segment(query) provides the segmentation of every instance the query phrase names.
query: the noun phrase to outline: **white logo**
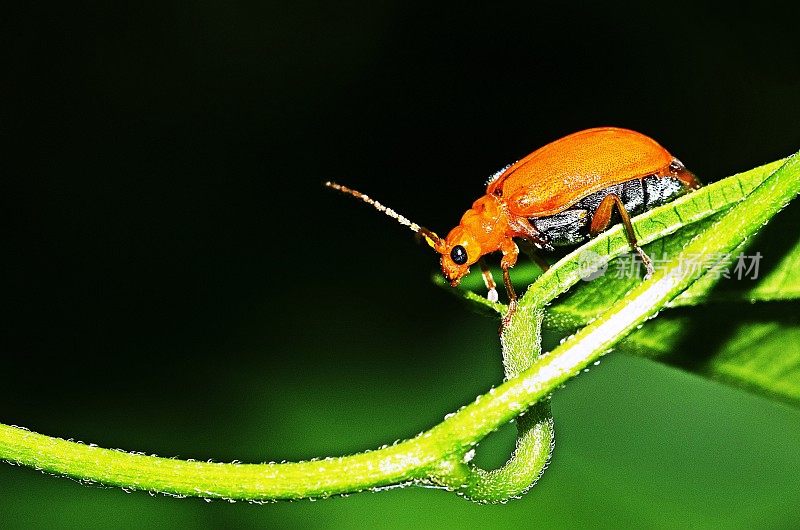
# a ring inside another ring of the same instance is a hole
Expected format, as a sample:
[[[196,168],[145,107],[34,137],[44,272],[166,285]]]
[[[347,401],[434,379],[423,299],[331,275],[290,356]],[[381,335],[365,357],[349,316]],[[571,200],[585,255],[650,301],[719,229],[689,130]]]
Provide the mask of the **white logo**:
[[[582,252],[578,257],[578,273],[584,281],[591,281],[603,275],[606,271],[608,267],[608,263],[603,257],[596,253],[588,250]]]

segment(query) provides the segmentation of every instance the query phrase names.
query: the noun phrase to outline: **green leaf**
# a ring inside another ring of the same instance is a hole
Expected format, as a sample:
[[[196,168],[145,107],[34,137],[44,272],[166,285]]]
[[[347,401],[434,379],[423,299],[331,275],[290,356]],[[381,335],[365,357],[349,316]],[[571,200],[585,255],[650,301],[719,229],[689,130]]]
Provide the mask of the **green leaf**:
[[[778,215],[769,227],[755,237],[748,240],[731,253],[730,259],[719,262],[690,287],[669,304],[670,308],[726,303],[749,303],[773,301],[790,301],[800,299],[800,276],[796,273],[800,265],[800,238],[791,230],[800,220],[800,210],[794,209]],[[605,274],[591,281],[581,282],[557,301],[547,313],[546,326],[552,329],[579,327],[602,313],[609,302],[621,299],[625,293],[640,281],[641,276],[630,272],[631,255],[624,255],[611,261]],[[678,254],[686,243],[703,231],[715,229],[717,215],[690,225],[645,247],[649,255],[657,260],[671,258]],[[735,269],[740,262],[746,266],[752,265],[754,259],[758,259],[759,270],[753,278],[753,272],[746,274],[744,268]],[[713,259],[703,263],[698,262],[687,266],[711,267]]]
[[[619,351],[646,357],[673,365],[710,378],[755,392],[800,407],[800,313],[796,304],[769,303],[761,305],[756,309],[738,304],[719,305],[712,308],[681,308],[663,315],[649,322],[641,329],[619,344]]]

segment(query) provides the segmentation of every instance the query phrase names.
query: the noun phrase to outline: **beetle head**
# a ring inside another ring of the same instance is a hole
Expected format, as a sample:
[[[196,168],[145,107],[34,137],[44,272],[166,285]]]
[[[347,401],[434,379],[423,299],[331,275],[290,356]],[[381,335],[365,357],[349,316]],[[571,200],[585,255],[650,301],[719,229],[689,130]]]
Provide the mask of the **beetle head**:
[[[481,248],[476,237],[468,230],[461,226],[456,226],[445,239],[441,240],[434,246],[435,250],[441,254],[441,265],[443,274],[453,287],[457,286],[461,279],[468,274],[470,266],[476,262],[481,256]]]

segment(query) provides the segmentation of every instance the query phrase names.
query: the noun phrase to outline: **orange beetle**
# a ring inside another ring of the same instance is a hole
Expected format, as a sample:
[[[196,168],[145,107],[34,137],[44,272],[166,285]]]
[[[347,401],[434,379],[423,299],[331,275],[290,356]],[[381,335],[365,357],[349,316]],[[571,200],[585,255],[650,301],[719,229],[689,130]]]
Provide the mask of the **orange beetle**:
[[[700,185],[694,175],[684,168],[683,164],[652,139],[635,131],[610,127],[581,130],[544,146],[517,162],[496,173],[488,183],[486,194],[478,199],[444,239],[433,232],[416,224],[361,193],[336,183],[327,182],[326,186],[359,198],[420,234],[440,254],[442,272],[452,286],[457,286],[475,262],[480,262],[490,299],[497,301],[497,292],[491,274],[481,258],[488,253],[500,251],[504,283],[510,300],[505,324],[516,309],[516,297],[508,272],[518,260],[519,249],[513,238],[519,238],[541,249],[552,250],[553,246],[575,245],[608,228],[615,209],[625,227],[630,246],[640,256],[649,276],[653,271],[652,260],[639,248],[629,217],[665,203]]]

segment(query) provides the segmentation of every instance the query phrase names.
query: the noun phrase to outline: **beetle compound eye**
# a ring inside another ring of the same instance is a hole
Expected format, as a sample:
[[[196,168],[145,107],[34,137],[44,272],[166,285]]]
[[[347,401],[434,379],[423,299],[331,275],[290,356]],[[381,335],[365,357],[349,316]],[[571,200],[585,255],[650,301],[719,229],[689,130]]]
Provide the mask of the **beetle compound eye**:
[[[465,249],[462,245],[455,245],[451,251],[450,256],[454,263],[458,265],[464,265],[467,261],[467,253]]]

